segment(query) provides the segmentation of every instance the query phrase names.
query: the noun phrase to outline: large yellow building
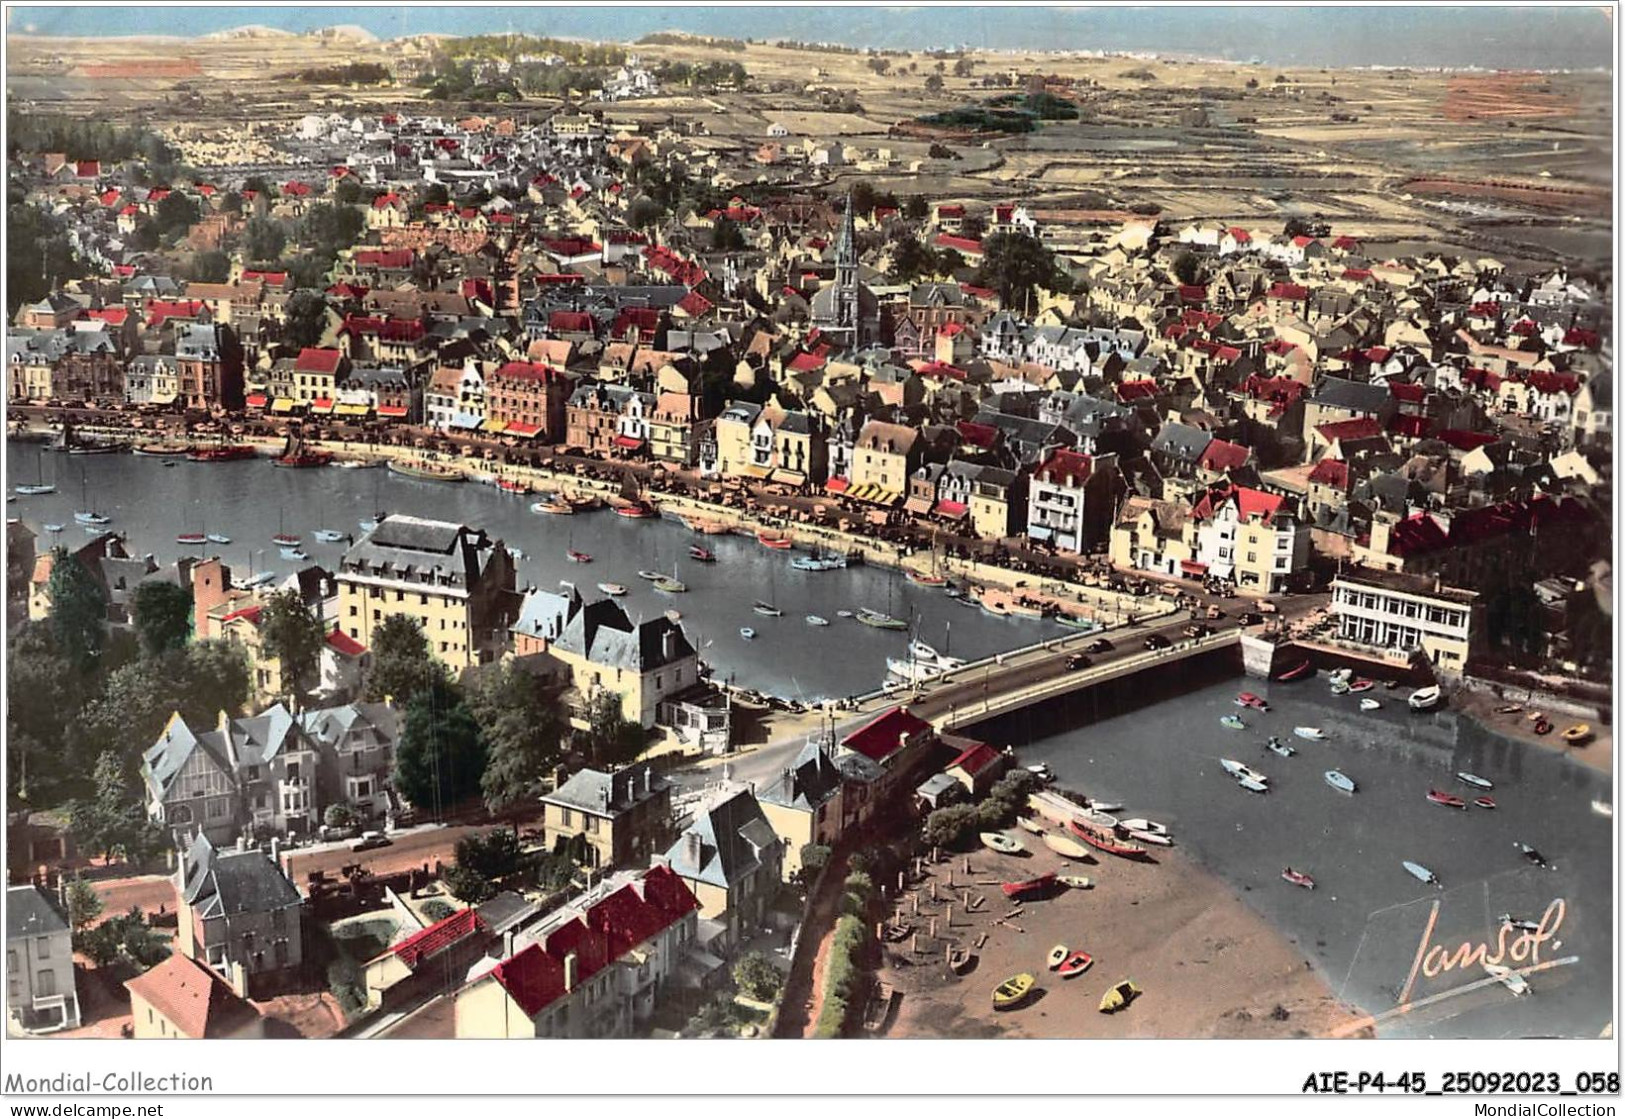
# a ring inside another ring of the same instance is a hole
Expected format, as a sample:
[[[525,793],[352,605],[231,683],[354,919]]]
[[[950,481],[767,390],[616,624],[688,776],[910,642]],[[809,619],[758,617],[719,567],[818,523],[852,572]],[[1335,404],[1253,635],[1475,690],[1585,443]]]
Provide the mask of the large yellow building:
[[[492,541],[483,530],[410,516],[392,514],[345,552],[337,576],[340,626],[352,638],[371,648],[374,630],[385,618],[402,615],[420,623],[431,653],[455,670],[493,660],[517,611],[514,568],[510,554],[500,541]]]

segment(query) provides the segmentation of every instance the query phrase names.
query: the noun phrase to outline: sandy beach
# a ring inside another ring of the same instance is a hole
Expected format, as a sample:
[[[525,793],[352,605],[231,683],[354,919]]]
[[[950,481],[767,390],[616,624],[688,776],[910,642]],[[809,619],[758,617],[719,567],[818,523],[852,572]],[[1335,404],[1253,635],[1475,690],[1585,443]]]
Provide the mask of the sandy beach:
[[[880,980],[903,995],[887,1034],[892,1037],[1177,1038],[1273,1038],[1325,1036],[1361,1017],[1357,1010],[1340,1004],[1297,947],[1274,931],[1224,884],[1194,866],[1177,847],[1157,850],[1154,863],[1136,863],[1101,854],[1093,865],[1064,860],[1026,831],[1011,830],[1034,854],[1010,857],[983,850],[970,854],[968,876],[963,854],[935,866],[898,901],[899,919],[920,931],[919,955],[911,955],[908,940],[888,947]],[[1092,890],[1059,889],[1048,898],[1020,905],[1020,914],[1001,924],[999,919],[1016,908],[991,881],[1026,879],[1050,870],[1093,878]],[[1017,1011],[994,1012],[990,991],[1002,980],[1021,971],[1035,974],[1044,992]],[[1046,955],[1056,943],[1091,953],[1096,961],[1087,973],[1065,981],[1046,968]],[[1098,1002],[1110,985],[1132,978],[1144,993],[1127,1010],[1111,1016],[1098,1012]],[[955,884],[953,926],[934,941],[926,934],[931,915],[944,933],[944,904],[929,904],[931,883],[945,899],[950,870]],[[955,977],[944,964],[948,943],[970,945],[978,958],[969,974]],[[967,917],[963,906],[966,882],[972,898],[985,895],[987,902]],[[912,893],[920,896],[920,916],[913,915]]]
[[[1546,710],[1547,716],[1553,724],[1553,732],[1544,736],[1536,735],[1526,713],[1541,709],[1540,703],[1525,704],[1525,711],[1498,715],[1495,708],[1519,701],[1515,697],[1499,698],[1488,692],[1461,689],[1450,698],[1452,708],[1488,729],[1518,741],[1570,756],[1575,761],[1605,774],[1613,774],[1614,752],[1611,727],[1599,720],[1570,715],[1556,710]],[[1592,737],[1582,745],[1571,744],[1563,739],[1561,731],[1582,721],[1591,727]]]

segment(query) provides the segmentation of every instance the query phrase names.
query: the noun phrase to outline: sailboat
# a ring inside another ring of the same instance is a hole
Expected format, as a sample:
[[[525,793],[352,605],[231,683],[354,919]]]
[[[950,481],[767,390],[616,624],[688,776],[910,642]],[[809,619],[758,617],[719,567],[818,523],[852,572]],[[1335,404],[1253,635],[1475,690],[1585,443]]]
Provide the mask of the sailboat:
[[[752,606],[753,611],[759,615],[771,617],[780,617],[784,612],[772,603],[771,598],[775,593],[776,583],[773,568],[769,566],[769,574],[770,586],[769,591],[770,599],[757,599]]]
[[[331,543],[345,540],[348,534],[330,528],[316,528],[312,535],[319,541]],[[318,521],[324,519],[320,505],[318,511]]]
[[[273,543],[284,549],[296,549],[301,542],[301,536],[286,532],[283,522],[283,510],[279,508],[279,531],[271,539]]]
[[[43,451],[40,451],[37,458],[36,483],[17,485],[14,492],[20,496],[34,496],[55,493],[56,485],[43,482]]]
[[[82,468],[81,473],[82,503],[90,507],[86,510],[81,510],[74,514],[76,522],[90,527],[105,525],[111,522],[111,517],[96,511],[87,498],[88,490],[88,484]]]
[[[908,569],[906,573],[908,580],[916,585],[931,588],[939,588],[946,587],[949,580],[938,571],[938,554],[935,541],[935,531],[933,537],[931,551],[931,567],[929,572],[924,572]]]

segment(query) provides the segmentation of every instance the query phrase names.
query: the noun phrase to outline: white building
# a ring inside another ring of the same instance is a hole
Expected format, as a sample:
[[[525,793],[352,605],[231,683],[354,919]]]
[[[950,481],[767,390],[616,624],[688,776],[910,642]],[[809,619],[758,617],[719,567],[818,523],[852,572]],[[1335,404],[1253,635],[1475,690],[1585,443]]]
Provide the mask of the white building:
[[[6,900],[7,1007],[10,1024],[27,1033],[51,1032],[80,1026],[80,1013],[75,984],[70,927],[49,896],[35,885],[8,886]]]
[[[1049,542],[1060,551],[1083,552],[1086,533],[1085,498],[1095,476],[1115,469],[1115,454],[1096,458],[1061,447],[1052,451],[1034,472],[1030,484],[1028,502],[1027,533],[1030,539]]]
[[[1482,607],[1477,592],[1442,586],[1432,578],[1356,567],[1339,574],[1332,583],[1332,611],[1339,639],[1378,652],[1385,652],[1406,659],[1420,651],[1438,671],[1453,674],[1463,673],[1469,656],[1476,650],[1482,628]]]

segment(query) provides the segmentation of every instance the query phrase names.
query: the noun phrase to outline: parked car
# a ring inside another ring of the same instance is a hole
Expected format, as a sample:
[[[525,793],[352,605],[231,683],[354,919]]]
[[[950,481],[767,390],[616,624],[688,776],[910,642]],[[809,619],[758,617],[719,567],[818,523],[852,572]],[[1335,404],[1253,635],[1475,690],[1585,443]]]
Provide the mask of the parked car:
[[[1256,611],[1249,611],[1241,614],[1238,619],[1238,625],[1245,627],[1261,624],[1264,620],[1263,614]]]
[[[1160,634],[1151,634],[1145,639],[1144,643],[1145,649],[1154,651],[1168,648],[1170,644],[1169,640],[1164,636]]]
[[[393,841],[379,831],[368,831],[363,833],[360,839],[351,845],[351,851],[356,852],[361,852],[391,846]]]

